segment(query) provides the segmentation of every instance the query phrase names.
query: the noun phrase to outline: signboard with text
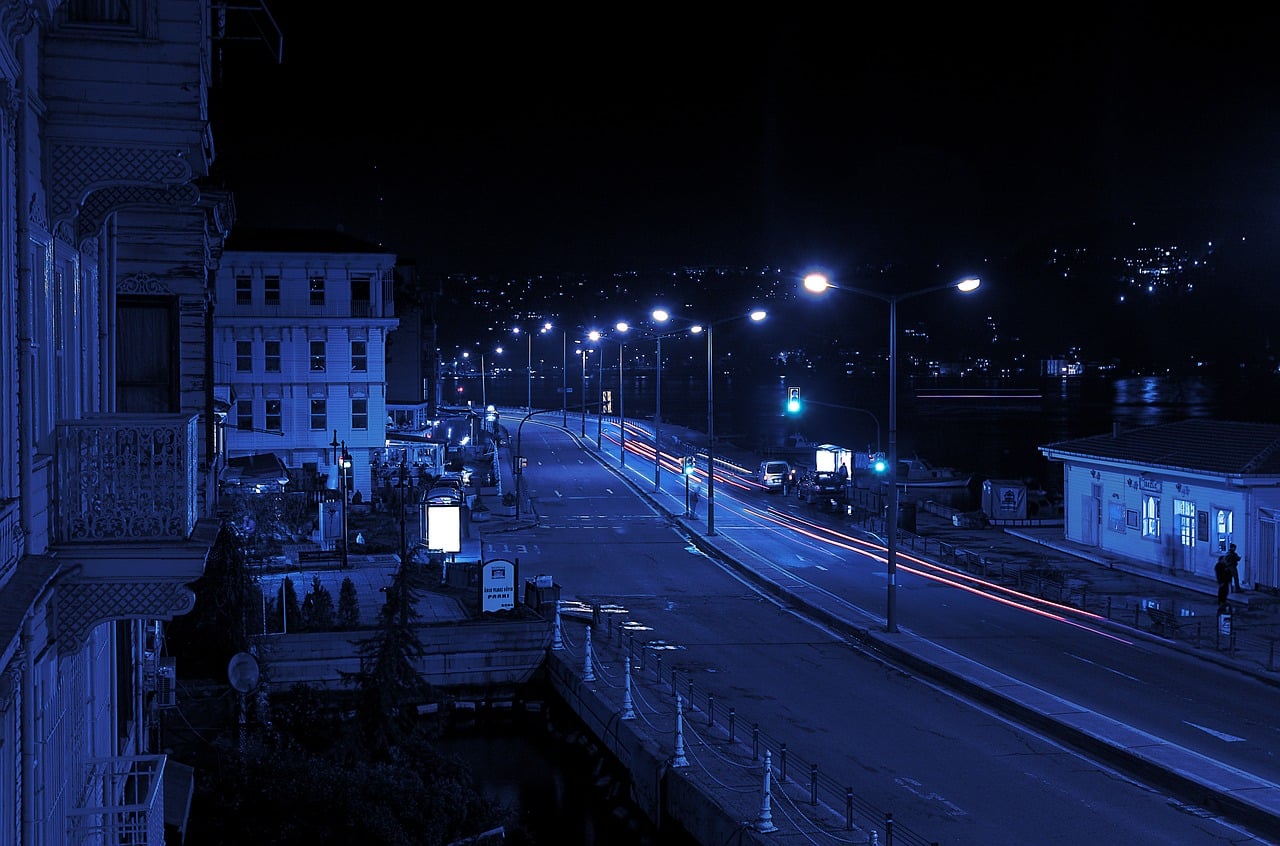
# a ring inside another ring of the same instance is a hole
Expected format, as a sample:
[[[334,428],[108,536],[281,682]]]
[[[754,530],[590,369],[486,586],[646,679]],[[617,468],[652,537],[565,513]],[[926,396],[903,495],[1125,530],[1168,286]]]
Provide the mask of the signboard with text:
[[[516,566],[511,560],[495,559],[483,564],[481,572],[481,612],[495,612],[515,608],[515,574]]]

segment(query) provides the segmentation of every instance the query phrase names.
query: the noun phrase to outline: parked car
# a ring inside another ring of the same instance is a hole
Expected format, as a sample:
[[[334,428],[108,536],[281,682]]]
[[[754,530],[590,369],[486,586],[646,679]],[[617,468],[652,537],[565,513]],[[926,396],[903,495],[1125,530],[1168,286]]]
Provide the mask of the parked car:
[[[756,481],[763,485],[768,492],[774,493],[779,492],[783,489],[784,481],[792,471],[790,464],[782,460],[768,460],[760,462],[756,475]]]
[[[844,502],[847,494],[846,483],[838,473],[830,471],[819,471],[811,474],[801,481],[797,489],[797,496],[806,503],[813,504],[826,504],[831,503],[838,504]]]

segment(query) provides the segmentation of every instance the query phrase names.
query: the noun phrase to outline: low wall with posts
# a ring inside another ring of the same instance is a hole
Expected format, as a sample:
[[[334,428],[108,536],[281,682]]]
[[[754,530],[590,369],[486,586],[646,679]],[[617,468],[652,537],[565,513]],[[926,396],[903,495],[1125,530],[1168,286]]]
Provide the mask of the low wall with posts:
[[[632,775],[632,801],[663,831],[682,829],[701,844],[763,844],[797,836],[812,841],[814,833],[852,844],[901,842],[913,846],[930,842],[857,796],[854,789],[788,751],[778,736],[739,716],[731,703],[718,702],[686,673],[662,663],[662,652],[648,648],[619,620],[610,620],[597,606],[589,613],[556,611],[555,632],[544,675],[557,694],[591,731],[598,743]]]

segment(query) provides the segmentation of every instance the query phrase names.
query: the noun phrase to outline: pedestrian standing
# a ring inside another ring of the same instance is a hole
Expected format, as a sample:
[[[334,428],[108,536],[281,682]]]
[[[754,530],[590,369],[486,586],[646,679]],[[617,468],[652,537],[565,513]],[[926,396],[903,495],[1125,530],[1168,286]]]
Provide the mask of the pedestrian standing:
[[[1231,584],[1231,578],[1229,566],[1225,555],[1221,555],[1218,559],[1214,567],[1214,571],[1217,582],[1218,589],[1217,594],[1217,600],[1220,612],[1225,611],[1227,603],[1229,591]]]
[[[1236,543],[1231,543],[1224,558],[1226,566],[1228,582],[1232,590],[1237,591],[1241,590],[1239,578],[1239,566],[1241,558],[1237,551]]]
[[[697,517],[697,507],[700,499],[701,487],[700,483],[694,483],[691,487],[689,496],[690,508],[690,516]]]

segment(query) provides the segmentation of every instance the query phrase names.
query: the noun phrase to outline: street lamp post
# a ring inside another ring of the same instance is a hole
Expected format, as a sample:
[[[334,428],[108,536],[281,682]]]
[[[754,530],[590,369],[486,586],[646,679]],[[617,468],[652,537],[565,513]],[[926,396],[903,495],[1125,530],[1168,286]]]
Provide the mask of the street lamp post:
[[[351,457],[348,453],[345,446],[345,440],[338,441],[336,429],[333,434],[333,440],[330,445],[333,449],[333,463],[337,467],[339,477],[340,513],[341,535],[339,548],[341,567],[345,570],[349,565],[349,561],[347,545],[348,531],[348,524],[346,486],[347,471],[351,466]]]
[[[614,327],[618,336],[619,350],[618,406],[620,438],[620,464],[625,467],[625,418],[623,410],[623,362],[625,342],[621,337],[630,330],[629,324],[624,321],[619,321]],[[597,390],[601,392],[597,416],[597,449],[602,448],[602,419],[604,410],[603,395],[603,342],[607,337],[595,329],[588,333],[588,338],[593,342],[600,343],[599,377],[600,381]]]
[[[562,329],[562,428],[567,428],[567,331]]]
[[[707,482],[707,535],[715,535],[714,508],[715,483],[714,479],[715,461],[715,440],[714,384],[715,380],[713,326],[745,317],[755,322],[759,322],[765,319],[767,314],[764,310],[756,309],[745,315],[740,315],[708,323],[703,327],[693,326],[691,331],[696,332],[701,328],[706,332],[707,366],[708,445],[707,450],[708,459]]]
[[[971,292],[980,286],[980,280],[972,277],[904,294],[889,294],[848,286],[834,286],[823,274],[815,273],[804,277],[804,288],[815,293],[823,293],[829,288],[837,288],[877,299],[889,305],[889,393],[887,454],[889,483],[886,523],[887,546],[886,555],[887,581],[886,630],[891,633],[897,632],[896,561],[897,553],[899,496],[897,478],[898,465],[896,443],[897,409],[897,346],[896,313],[898,302],[925,294],[954,288],[963,293]]]
[[[585,413],[586,407],[586,394],[587,355],[589,351],[586,347],[581,347],[576,351],[580,354],[582,369],[582,377],[580,397],[581,415],[581,435],[584,439],[586,435]]]

